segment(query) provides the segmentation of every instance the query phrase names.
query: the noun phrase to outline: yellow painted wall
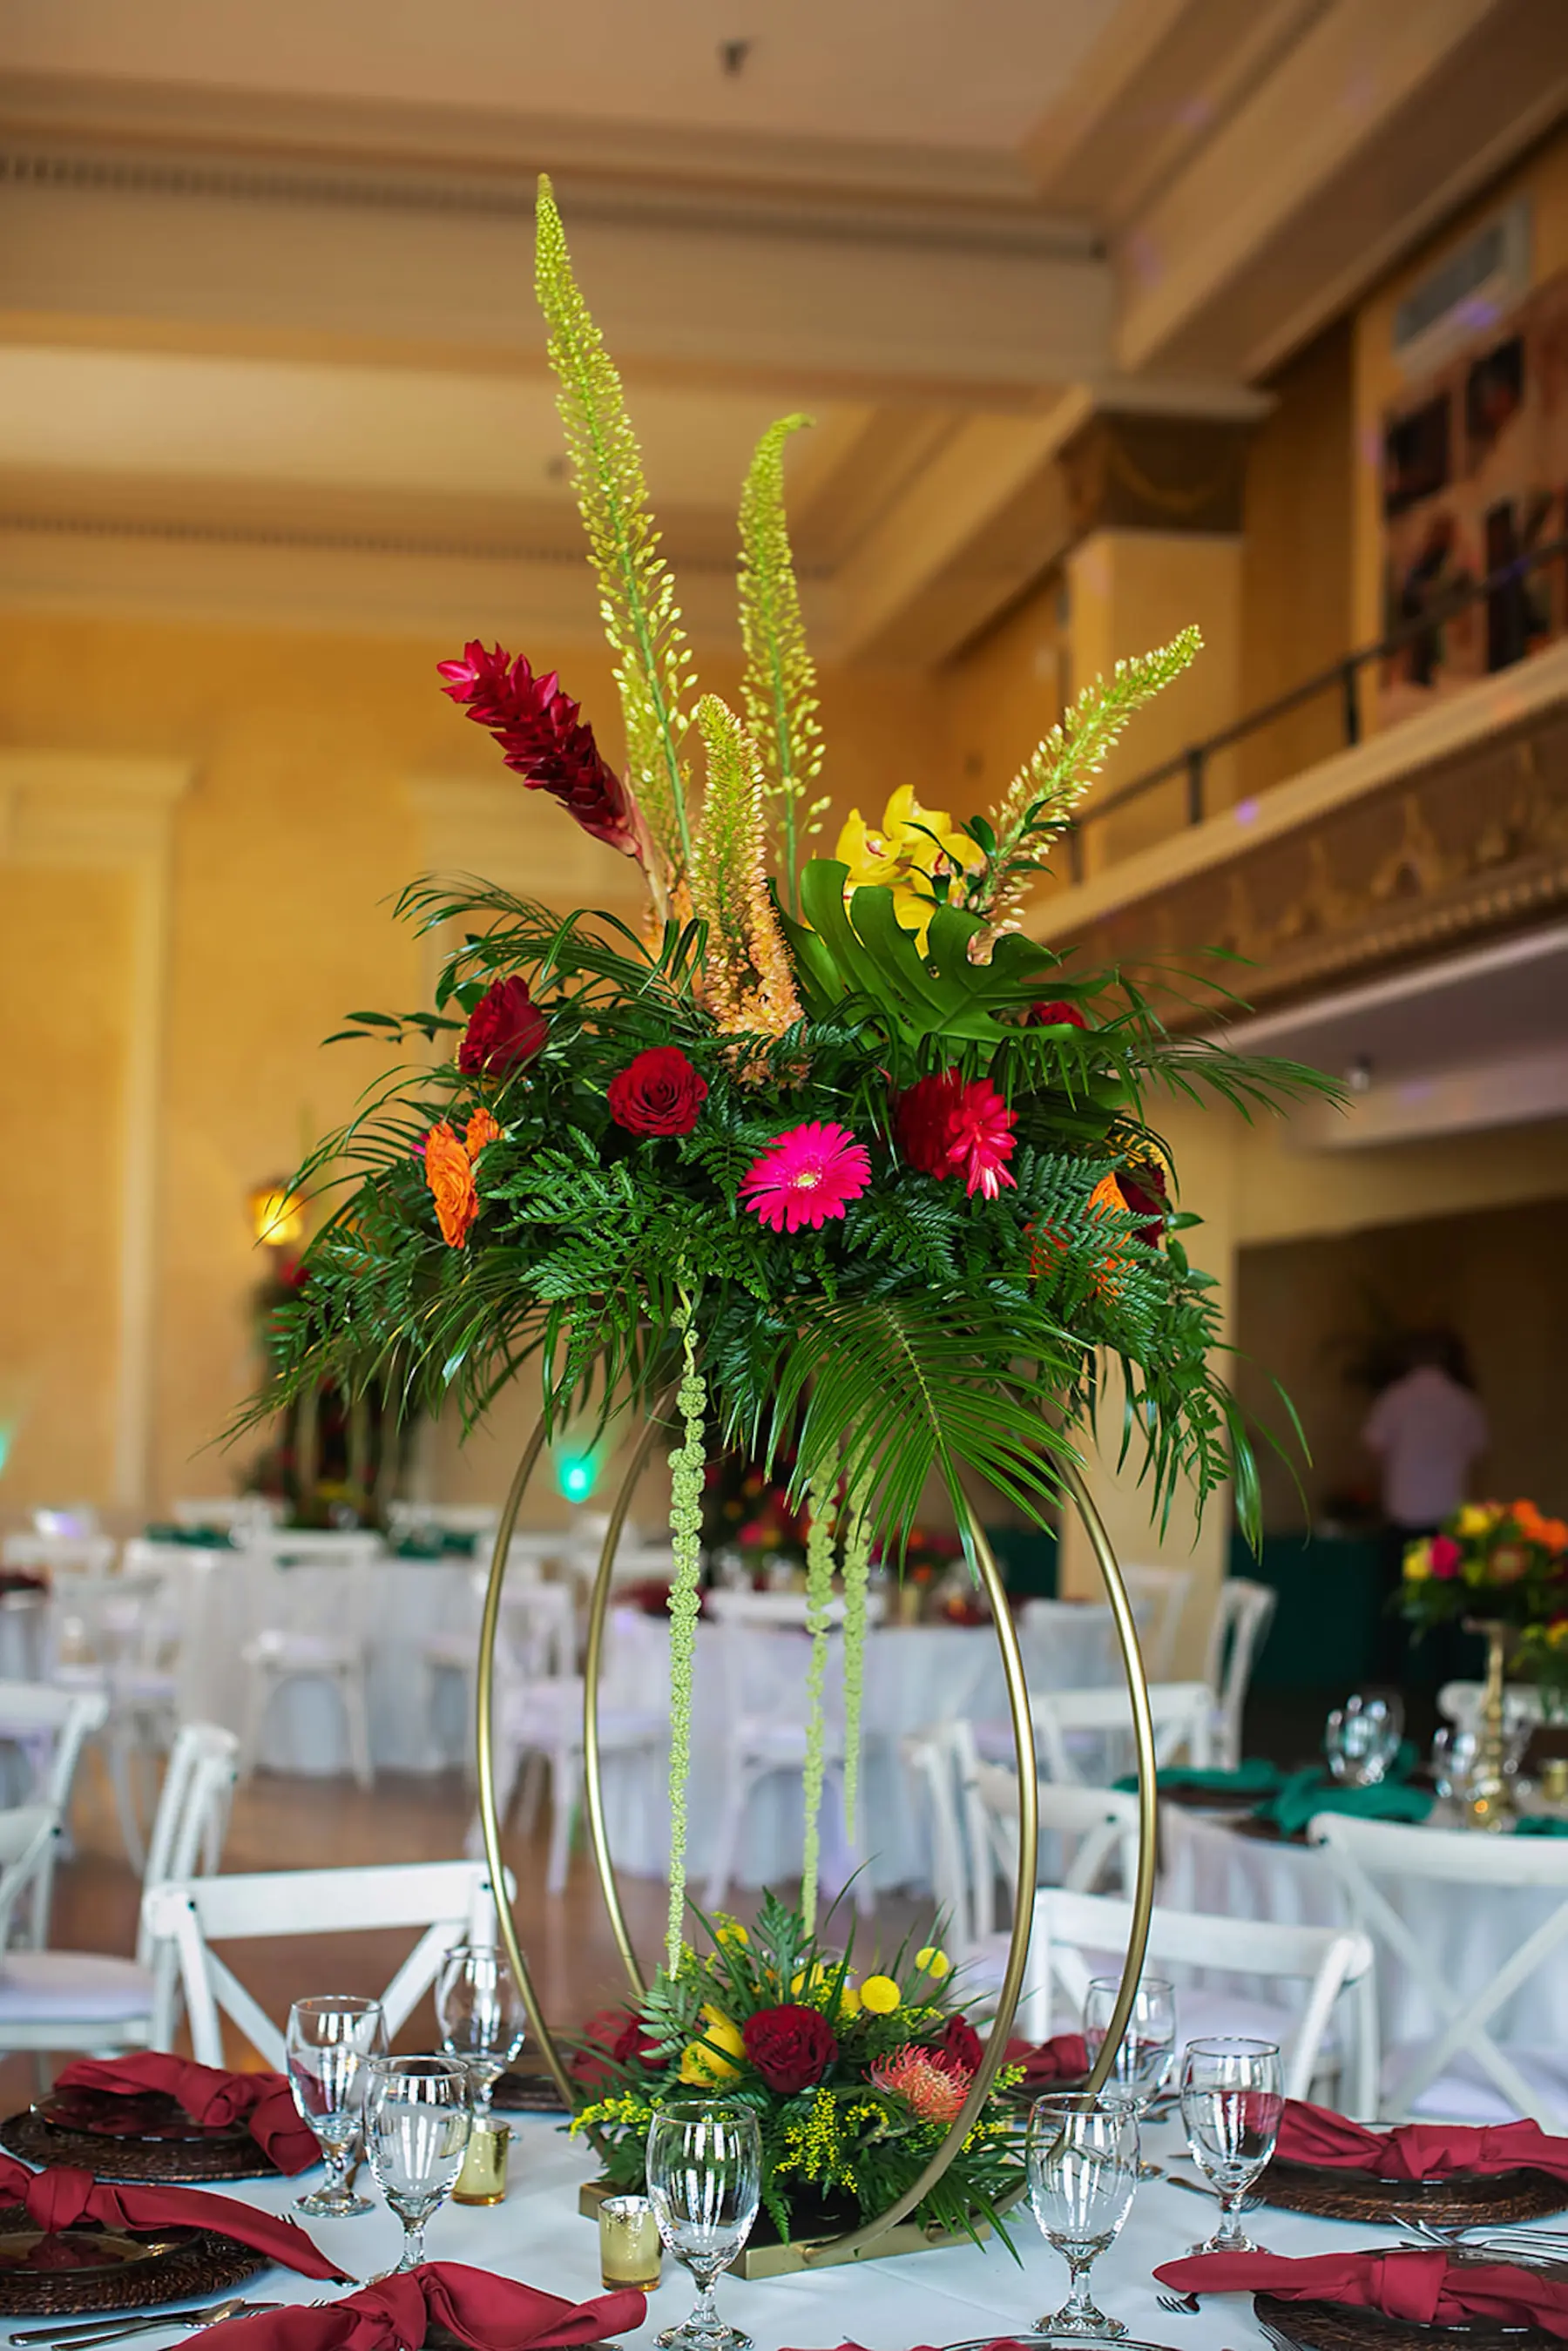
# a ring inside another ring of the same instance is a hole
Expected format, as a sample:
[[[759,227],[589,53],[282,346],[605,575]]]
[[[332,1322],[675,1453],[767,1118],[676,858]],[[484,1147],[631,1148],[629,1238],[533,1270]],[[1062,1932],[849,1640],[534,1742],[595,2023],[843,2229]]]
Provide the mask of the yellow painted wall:
[[[497,773],[489,742],[438,694],[432,664],[453,647],[430,643],[33,618],[9,621],[0,649],[0,739],[20,747],[188,758],[197,772],[175,813],[159,1217],[152,1503],[227,1488],[235,1464],[205,1447],[255,1375],[248,1296],[260,1270],[245,1215],[249,1187],[295,1162],[303,1140],[345,1116],[376,1065],[370,1048],[319,1044],[349,1008],[414,1005],[422,997],[422,953],[389,904],[420,862],[419,833],[403,794],[410,775]],[[0,868],[0,982],[6,997],[5,1151],[0,1161],[0,1235],[11,1258],[0,1381],[0,1416],[28,1395],[34,1405],[0,1487],[0,1514],[69,1495],[105,1498],[117,1178],[103,1123],[124,1058],[119,1021],[126,949],[118,885],[84,876]],[[890,778],[930,789],[937,771],[932,701],[917,681],[825,678],[822,715],[840,800],[880,804]],[[556,663],[613,750],[620,745],[608,661],[599,649],[530,645],[540,665]],[[456,1466],[444,1431],[436,1468],[455,1492],[504,1487],[497,1445]],[[541,795],[537,803],[541,874],[570,820]],[[606,850],[600,860],[606,891],[632,878],[632,868]],[[736,667],[704,663],[705,682],[734,696]]]
[[[1513,198],[1528,194],[1531,210],[1531,284],[1539,284],[1568,266],[1568,126],[1563,126],[1480,197],[1448,220],[1418,251],[1409,256],[1360,308],[1355,323],[1354,399],[1357,462],[1354,490],[1354,613],[1356,643],[1375,642],[1383,627],[1379,468],[1382,416],[1387,405],[1408,388],[1392,356],[1392,327],[1396,308],[1412,286],[1464,237]]]

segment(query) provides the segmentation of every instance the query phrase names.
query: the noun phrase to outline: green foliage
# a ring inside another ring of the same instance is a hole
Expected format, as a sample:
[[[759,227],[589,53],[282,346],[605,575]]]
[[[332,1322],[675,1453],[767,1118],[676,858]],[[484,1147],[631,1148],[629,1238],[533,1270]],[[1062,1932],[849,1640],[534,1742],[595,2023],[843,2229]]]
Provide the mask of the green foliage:
[[[797,846],[802,812],[797,807],[821,771],[822,752],[815,670],[807,643],[785,515],[782,453],[790,435],[813,421],[795,413],[768,426],[758,444],[743,489],[740,510],[741,564],[739,577],[740,620],[746,659],[743,695],[747,724],[761,758],[765,787],[780,807],[779,872],[781,892],[795,913]]]
[[[691,849],[682,747],[690,721],[691,676],[672,576],[659,551],[659,536],[648,507],[641,454],[626,411],[620,379],[576,282],[549,178],[541,177],[537,211],[536,288],[549,331],[549,357],[559,386],[559,403],[582,515],[600,582],[601,617],[616,664],[632,779],[655,844],[674,875],[685,871]]]

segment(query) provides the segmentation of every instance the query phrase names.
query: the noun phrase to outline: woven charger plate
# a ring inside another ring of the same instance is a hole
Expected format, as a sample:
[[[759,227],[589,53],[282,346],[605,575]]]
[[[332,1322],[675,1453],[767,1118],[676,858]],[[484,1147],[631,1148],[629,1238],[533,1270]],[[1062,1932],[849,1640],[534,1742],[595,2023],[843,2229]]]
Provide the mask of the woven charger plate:
[[[91,2170],[96,2177],[110,2180],[202,2184],[278,2177],[277,2168],[246,2129],[203,2133],[193,2125],[188,2137],[139,2138],[74,2128],[34,2106],[0,2122],[0,2147],[37,2168],[63,2163]]]
[[[1453,2327],[1427,2326],[1375,2311],[1324,2302],[1290,2301],[1259,2294],[1253,2297],[1255,2315],[1272,2343],[1293,2351],[1562,2351],[1559,2338],[1538,2327],[1507,2328],[1479,2325]]]
[[[493,2109],[501,2113],[565,2114],[570,2111],[552,2076],[546,2073],[531,2074],[511,2071],[502,2074],[496,2083],[492,2096]]]
[[[142,2309],[222,2293],[270,2266],[266,2255],[214,2231],[183,2227],[141,2231],[102,2229],[89,2222],[45,2236],[20,2207],[0,2210],[0,2314],[16,2316],[69,2314]]]
[[[1543,2173],[1524,2169],[1495,2174],[1460,2173],[1427,2180],[1385,2179],[1337,2168],[1298,2164],[1274,2159],[1257,2180],[1255,2192],[1270,2205],[1318,2217],[1381,2224],[1418,2219],[1460,2226],[1525,2221],[1555,2214],[1568,2208],[1568,2186]]]

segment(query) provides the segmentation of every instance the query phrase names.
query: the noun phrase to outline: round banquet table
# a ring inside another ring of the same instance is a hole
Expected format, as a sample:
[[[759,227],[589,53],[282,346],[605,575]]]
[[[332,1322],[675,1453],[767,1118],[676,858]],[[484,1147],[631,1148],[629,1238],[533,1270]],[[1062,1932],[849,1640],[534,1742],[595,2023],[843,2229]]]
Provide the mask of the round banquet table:
[[[1244,1834],[1221,1820],[1167,1802],[1161,1807],[1162,1900],[1172,1907],[1292,1924],[1343,1924],[1349,1914],[1326,1850]],[[1383,1888],[1418,1936],[1443,1955],[1445,1971],[1455,1989],[1468,1998],[1490,1982],[1506,1959],[1561,1902],[1556,1892],[1489,1888],[1479,1901],[1458,1886],[1391,1880]],[[1558,2051],[1568,2044],[1568,1970],[1543,1968],[1500,2008],[1488,2028],[1497,2040],[1530,2048]],[[1384,2049],[1427,2038],[1442,2022],[1398,1958],[1380,1945],[1377,1960],[1379,2019]]]
[[[1019,2335],[1066,2297],[1066,2267],[1040,2239],[1025,2208],[1010,2216],[1018,2264],[999,2244],[955,2246],[748,2283],[720,2277],[716,2291],[723,2317],[751,2333],[758,2351],[824,2351],[847,2340],[884,2351]],[[492,2271],[578,2303],[600,2294],[597,2228],[576,2214],[578,2187],[593,2174],[593,2158],[545,2117],[513,2117],[508,2197],[498,2208],[443,2207],[429,2225],[426,2256]],[[1142,2184],[1123,2234],[1095,2265],[1092,2285],[1102,2307],[1124,2323],[1134,2339],[1194,2351],[1267,2347],[1248,2296],[1210,2297],[1197,2316],[1172,2316],[1159,2310],[1150,2269],[1184,2252],[1210,2228],[1213,2207],[1159,2180]],[[305,2223],[320,2248],[361,2280],[389,2269],[397,2258],[402,2231],[387,2209],[357,2220]],[[1288,2256],[1388,2245],[1391,2231],[1261,2210],[1248,2222],[1258,2241]],[[685,2317],[695,2297],[692,2281],[668,2256],[643,2328],[617,2339],[632,2351],[648,2351],[660,2329]],[[250,2282],[244,2291],[287,2304],[335,2299],[337,2289],[275,2269]],[[267,2210],[287,2212],[302,2182],[277,2180],[224,2190]],[[1167,2123],[1149,2130],[1145,2142],[1157,2162],[1183,2153],[1178,2127]]]
[[[862,1702],[860,1849],[875,1888],[924,1887],[930,1883],[930,1839],[924,1799],[902,1760],[899,1742],[911,1733],[961,1715],[1008,1727],[1005,1684],[995,1633],[989,1624],[975,1626],[946,1624],[877,1626],[868,1635]],[[706,1621],[698,1625],[694,1692],[687,1852],[692,1878],[700,1882],[714,1856],[726,1791],[727,1680],[722,1631]],[[665,1758],[647,1752],[604,1759],[606,1819],[617,1866],[630,1874],[663,1877],[670,1843]],[[747,1808],[738,1882],[748,1887],[778,1885],[800,1875],[804,1817],[800,1780],[779,1772],[760,1783]],[[1113,1674],[1107,1610],[1065,1603],[1038,1624],[1027,1662],[1033,1688],[1102,1683]],[[641,1692],[668,1689],[668,1625],[661,1616],[619,1619],[641,1662],[632,1679]],[[856,1864],[844,1846],[832,1782],[823,1809],[823,1881],[835,1891]],[[800,1645],[798,1631],[747,1636]]]

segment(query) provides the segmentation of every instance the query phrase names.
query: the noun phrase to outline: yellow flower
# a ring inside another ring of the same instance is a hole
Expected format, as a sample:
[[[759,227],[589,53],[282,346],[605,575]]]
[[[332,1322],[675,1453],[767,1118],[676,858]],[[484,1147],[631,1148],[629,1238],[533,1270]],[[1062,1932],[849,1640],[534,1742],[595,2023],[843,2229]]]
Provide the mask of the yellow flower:
[[[731,1917],[726,1917],[717,1924],[716,1941],[722,1947],[746,1948],[749,1942],[748,1933],[744,1925]]]
[[[915,1965],[928,1977],[939,1980],[951,1971],[952,1963],[946,1952],[938,1947],[925,1947],[915,1953]]]
[[[846,1980],[840,1990],[838,2008],[841,2017],[851,2018],[859,2013],[862,2003],[861,1991]]]
[[[922,809],[915,799],[912,787],[896,789],[886,803],[880,833],[871,829],[854,808],[841,831],[834,854],[847,866],[846,896],[862,885],[883,885],[893,891],[895,918],[901,928],[915,933],[922,954],[925,950],[935,902],[931,886],[933,876],[983,865],[985,855],[975,841],[955,826],[949,812]]]
[[[1496,1512],[1486,1506],[1469,1502],[1461,1508],[1458,1514],[1456,1531],[1460,1538],[1473,1538],[1485,1534],[1496,1521]]]
[[[1427,1579],[1431,1573],[1431,1546],[1429,1541],[1421,1541],[1407,1547],[1404,1554],[1403,1573],[1405,1581],[1418,1581]]]
[[[899,1987],[891,1978],[881,1974],[873,1974],[864,1980],[860,1988],[860,1999],[864,2008],[876,2015],[891,2014],[899,2005],[901,1998]]]
[[[680,2061],[679,2078],[685,2085],[702,2086],[716,2085],[736,2078],[741,2067],[731,2061],[744,2056],[744,2043],[739,2028],[713,2004],[705,2004],[700,2014],[705,2029],[704,2038],[687,2045]]]

